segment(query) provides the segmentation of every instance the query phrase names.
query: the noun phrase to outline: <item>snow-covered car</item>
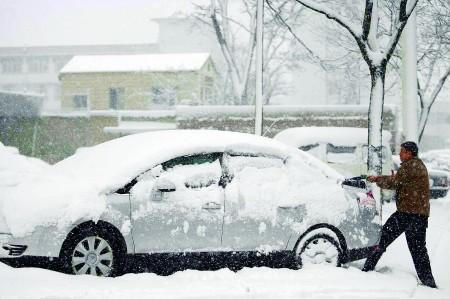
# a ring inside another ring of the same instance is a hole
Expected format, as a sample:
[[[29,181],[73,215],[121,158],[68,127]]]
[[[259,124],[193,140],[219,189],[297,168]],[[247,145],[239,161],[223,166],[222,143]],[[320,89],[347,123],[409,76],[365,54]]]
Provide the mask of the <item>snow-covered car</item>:
[[[313,155],[347,177],[367,174],[367,147],[368,133],[367,128],[341,127],[296,127],[283,130],[273,138],[288,145],[296,147]],[[382,154],[383,174],[389,174],[392,167],[392,160],[389,142],[392,137],[391,132],[383,130]]]
[[[276,135],[274,139],[309,153],[322,161],[339,172],[346,177],[353,177],[361,175],[367,175],[367,147],[368,133],[367,128],[343,127],[296,127],[283,130]],[[390,173],[393,168],[392,156],[389,143],[393,135],[389,131],[383,130],[382,149],[382,173],[386,175]],[[382,190],[381,193],[383,200],[389,201],[394,193],[389,190]]]
[[[254,252],[267,254],[280,253],[292,258],[294,267],[314,263],[338,265],[360,257],[362,252],[377,242],[380,231],[380,205],[370,200],[361,200],[361,188],[352,193],[342,188],[340,175],[325,164],[308,154],[271,139],[242,133],[202,130],[172,130],[130,135],[77,151],[74,155],[52,166],[52,171],[17,186],[7,197],[4,203],[4,210],[9,232],[0,234],[0,255],[9,258],[31,255],[57,258],[70,273],[106,276],[120,274],[128,254],[150,254],[231,253]]]
[[[422,160],[428,165],[433,168],[436,169],[450,173],[450,149],[442,149],[438,150],[432,150],[425,152],[420,155]]]
[[[439,150],[432,150],[421,154],[421,157],[427,166],[433,170],[436,174],[436,179],[433,178],[433,186],[436,185],[436,190],[434,191],[432,196],[440,197],[444,197],[448,194],[450,175],[450,150],[446,149]]]
[[[450,187],[449,184],[449,172],[433,168],[433,164],[428,162],[421,156],[424,161],[427,167],[429,177],[430,193],[430,198],[440,198],[446,196]],[[394,167],[397,171],[401,162],[398,155],[393,155]]]

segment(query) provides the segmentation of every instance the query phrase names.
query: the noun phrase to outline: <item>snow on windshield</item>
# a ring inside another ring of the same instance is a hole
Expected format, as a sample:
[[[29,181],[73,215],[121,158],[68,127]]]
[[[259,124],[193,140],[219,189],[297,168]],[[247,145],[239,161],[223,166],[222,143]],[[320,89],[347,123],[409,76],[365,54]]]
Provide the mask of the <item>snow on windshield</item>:
[[[9,231],[5,218],[4,220],[3,202],[8,194],[11,192],[12,188],[29,179],[39,177],[41,173],[49,169],[50,165],[43,161],[35,158],[31,158],[20,154],[17,148],[13,147],[5,146],[0,141],[0,232]],[[16,214],[17,210],[12,213]]]
[[[28,157],[20,154],[17,148],[13,147],[5,146],[0,142],[0,187],[11,187],[16,185],[23,181],[27,178],[47,169],[50,166],[45,162],[36,158]]]

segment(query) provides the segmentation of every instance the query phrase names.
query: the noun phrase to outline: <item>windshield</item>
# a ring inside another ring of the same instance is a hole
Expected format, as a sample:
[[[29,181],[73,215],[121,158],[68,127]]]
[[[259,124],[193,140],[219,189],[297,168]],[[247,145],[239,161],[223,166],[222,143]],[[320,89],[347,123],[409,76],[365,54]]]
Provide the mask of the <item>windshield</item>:
[[[356,148],[356,146],[336,146],[332,144],[328,143],[327,146],[326,152],[326,156],[327,162],[332,163],[337,163],[341,164],[346,163],[357,163]]]

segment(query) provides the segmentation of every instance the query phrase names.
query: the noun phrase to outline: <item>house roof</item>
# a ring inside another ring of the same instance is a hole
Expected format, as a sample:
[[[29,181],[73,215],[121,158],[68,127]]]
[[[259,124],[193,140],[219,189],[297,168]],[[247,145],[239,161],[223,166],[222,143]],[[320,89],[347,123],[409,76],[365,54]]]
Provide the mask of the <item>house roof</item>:
[[[74,56],[63,68],[60,72],[61,74],[70,73],[87,73],[110,72],[159,72],[182,71],[193,71],[201,69],[210,56],[210,53],[172,53],[170,54],[156,54],[134,55],[88,55]]]

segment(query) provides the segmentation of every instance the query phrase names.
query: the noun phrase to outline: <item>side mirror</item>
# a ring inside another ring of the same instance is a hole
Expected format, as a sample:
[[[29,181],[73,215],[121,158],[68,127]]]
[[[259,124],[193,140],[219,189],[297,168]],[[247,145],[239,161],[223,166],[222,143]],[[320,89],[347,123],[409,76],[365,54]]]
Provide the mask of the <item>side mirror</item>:
[[[175,184],[172,182],[166,179],[158,179],[155,184],[155,185],[151,194],[151,200],[154,201],[161,201],[165,198],[167,197],[167,192],[172,192],[176,190]]]
[[[155,190],[159,191],[160,192],[172,192],[176,190],[176,187],[174,183],[166,179],[158,179],[155,184]]]

